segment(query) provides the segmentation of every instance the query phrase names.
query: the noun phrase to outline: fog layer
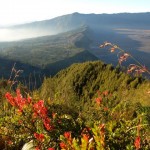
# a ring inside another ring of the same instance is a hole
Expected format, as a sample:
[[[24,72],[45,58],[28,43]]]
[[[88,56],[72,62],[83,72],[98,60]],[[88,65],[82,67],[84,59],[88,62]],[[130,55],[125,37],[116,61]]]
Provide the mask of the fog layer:
[[[0,31],[0,42],[11,41],[16,41],[29,38],[33,38],[43,36],[56,34],[56,32],[52,31],[48,31],[44,30],[46,31],[41,30],[37,29],[39,30],[33,29],[15,29],[5,28],[1,28]]]

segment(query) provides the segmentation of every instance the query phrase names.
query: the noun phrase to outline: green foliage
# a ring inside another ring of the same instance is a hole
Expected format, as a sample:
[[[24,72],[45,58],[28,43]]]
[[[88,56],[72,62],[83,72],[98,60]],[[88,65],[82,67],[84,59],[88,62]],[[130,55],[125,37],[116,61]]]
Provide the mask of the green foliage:
[[[144,79],[143,79],[139,77],[132,77],[122,72],[119,72],[110,65],[107,65],[101,62],[97,61],[98,62],[88,62],[81,64],[75,64],[68,68],[64,70],[59,72],[55,77],[45,79],[41,88],[39,91],[41,97],[48,99],[48,98],[53,99],[54,99],[56,92],[57,96],[61,99],[65,99],[65,101],[69,102],[73,100],[76,100],[73,102],[80,101],[85,101],[85,102],[91,99],[95,96],[96,91],[101,90],[99,91],[108,90],[115,95],[119,101],[121,96],[121,100],[126,99],[138,102],[138,99],[140,103],[141,101],[137,95],[136,91],[140,90],[140,87],[146,85],[145,92],[149,90],[149,85],[148,87],[149,82],[144,82]],[[148,98],[149,97],[148,93],[146,97]],[[141,96],[142,94],[145,91],[142,91]],[[134,94],[134,96],[130,95]]]
[[[150,83],[140,77],[131,77],[122,72],[119,71],[111,66],[98,61],[96,62],[88,62],[81,64],[75,64],[68,68],[59,72],[54,78],[45,78],[41,88],[32,92],[28,90],[21,85],[17,85],[21,91],[21,95],[17,95],[19,99],[24,99],[26,102],[30,96],[32,100],[31,103],[26,103],[21,111],[18,112],[20,105],[11,106],[8,101],[16,100],[16,95],[10,83],[4,80],[0,82],[1,87],[0,92],[1,103],[0,108],[0,115],[2,116],[0,120],[0,133],[1,137],[0,147],[7,149],[20,149],[26,143],[33,141],[33,146],[41,149],[56,148],[54,149],[83,150],[92,150],[127,149],[138,149],[140,143],[141,149],[146,150],[150,149],[149,140],[150,122],[149,117],[150,115],[149,102],[146,103],[142,101],[149,99],[149,88]],[[50,126],[51,130],[48,130],[44,123],[44,122],[47,117],[51,121],[46,124]],[[10,100],[4,96],[8,91],[14,98],[9,97]],[[36,116],[35,113],[35,104],[40,103]],[[45,117],[40,115],[44,113]]]

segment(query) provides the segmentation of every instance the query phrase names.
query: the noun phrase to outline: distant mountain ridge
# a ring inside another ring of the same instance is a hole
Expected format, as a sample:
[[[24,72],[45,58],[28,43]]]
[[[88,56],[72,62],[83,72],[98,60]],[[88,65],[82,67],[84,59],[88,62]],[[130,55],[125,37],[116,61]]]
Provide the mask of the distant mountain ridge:
[[[108,27],[112,27],[113,24],[114,26],[114,27],[122,25],[122,27],[125,27],[129,25],[133,25],[137,27],[141,27],[142,24],[148,27],[149,29],[150,21],[148,18],[150,17],[150,12],[144,13],[126,13],[108,14],[81,14],[76,12],[71,14],[61,16],[48,20],[38,21],[20,25],[12,26],[12,28],[23,28],[25,27],[30,28],[34,27],[35,28],[41,28],[43,27],[48,28],[52,27],[57,29],[58,31],[61,29],[63,29],[63,31],[67,31],[77,28],[83,25],[93,25],[97,23],[101,23],[102,25],[107,24]],[[66,30],[65,29],[66,27]]]
[[[71,14],[61,16],[48,20],[39,21],[23,24],[11,26],[6,28],[7,29],[13,31],[15,31],[23,35],[24,33],[26,36],[23,38],[37,37],[41,36],[52,35],[69,31],[79,28],[82,26],[87,26],[91,28],[93,30],[97,32],[97,30],[107,30],[121,28],[129,28],[136,29],[134,28],[143,29],[150,29],[150,20],[147,18],[150,18],[150,12],[144,13],[130,13],[110,14],[81,14],[76,12]],[[30,35],[26,35],[27,33]]]

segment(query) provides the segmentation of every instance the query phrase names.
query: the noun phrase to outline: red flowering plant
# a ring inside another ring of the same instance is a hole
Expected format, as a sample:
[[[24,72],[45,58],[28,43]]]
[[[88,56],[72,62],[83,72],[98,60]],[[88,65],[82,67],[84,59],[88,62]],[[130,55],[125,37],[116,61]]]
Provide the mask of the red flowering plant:
[[[49,149],[61,149],[72,150],[81,149],[85,150],[89,149],[90,150],[119,149],[139,149],[145,147],[148,149],[148,145],[146,142],[146,132],[144,127],[148,125],[144,120],[144,119],[139,122],[139,118],[143,118],[144,114],[138,114],[138,117],[137,117],[131,121],[127,120],[122,117],[123,115],[118,119],[115,118],[115,114],[119,114],[121,108],[124,112],[124,108],[118,104],[114,104],[114,96],[108,91],[98,92],[98,96],[95,100],[96,109],[100,111],[101,117],[99,121],[95,121],[94,126],[85,128],[84,124],[78,124],[70,116],[65,114],[60,116],[53,112],[53,114],[49,115],[49,112],[43,100],[37,100],[28,96],[23,96],[18,88],[15,95],[15,96],[7,92],[5,95],[11,107],[12,105],[11,113],[6,115],[4,121],[3,128],[1,128],[7,137],[8,148],[10,149],[19,146],[20,143],[26,143],[32,140],[36,150]],[[127,105],[126,102],[122,104]]]
[[[140,139],[141,141],[140,136],[137,136],[135,139],[134,143],[136,150],[139,150],[140,148]]]
[[[2,122],[4,123],[0,124],[0,128],[7,138],[8,140],[9,145],[6,147],[10,149],[20,147],[21,142],[22,143],[27,143],[31,141],[33,141],[33,145],[38,149],[40,150],[45,149],[52,149],[60,147],[59,140],[59,136],[65,132],[65,137],[71,138],[67,132],[69,128],[70,129],[75,137],[77,137],[82,129],[82,125],[84,127],[81,122],[79,123],[70,116],[65,114],[61,115],[57,115],[57,113],[55,113],[49,114],[48,108],[46,106],[44,100],[38,100],[33,94],[33,98],[27,94],[22,95],[20,89],[17,89],[15,94],[10,94],[12,93],[8,92],[4,95],[8,102],[10,110],[9,111],[10,113],[5,116]]]
[[[66,150],[74,150],[79,149],[88,150],[86,149],[92,150],[123,149],[134,149],[140,145],[143,149],[148,150],[149,146],[148,145],[147,138],[148,136],[146,127],[149,125],[144,120],[140,122],[140,141],[138,136],[138,138],[137,139],[136,131],[137,125],[139,121],[139,118],[141,118],[145,117],[145,114],[137,114],[137,117],[134,118],[133,117],[131,121],[130,118],[125,116],[129,114],[126,112],[131,110],[133,106],[131,105],[127,102],[123,101],[119,103],[115,101],[115,96],[112,94],[107,90],[105,91],[98,91],[98,96],[94,100],[96,107],[100,112],[100,116],[101,115],[99,120],[95,121],[94,126],[95,127],[92,126],[90,130],[84,129],[83,130],[80,136],[76,137],[72,136],[72,134],[70,131],[60,136],[60,148]],[[128,108],[130,110],[125,110]]]
[[[87,129],[87,127],[82,130],[81,134],[82,135],[76,138],[74,138],[72,137],[70,132],[64,133],[64,135],[61,135],[60,138],[61,142],[60,144],[60,148],[63,150],[81,150],[79,149],[86,150],[105,150],[106,146],[105,148],[105,125],[103,124],[96,125],[96,123],[93,128],[89,128],[89,126]]]
[[[12,141],[12,145],[10,145],[11,147],[19,145],[20,142],[24,143],[29,141],[34,140],[34,145],[36,145],[40,148],[44,147],[48,147],[50,140],[50,134],[54,127],[50,117],[48,115],[48,111],[44,104],[44,101],[42,100],[37,101],[33,100],[30,96],[25,97],[21,94],[20,89],[16,89],[16,96],[14,96],[10,93],[8,91],[5,95],[5,96],[11,106],[12,106],[10,115],[6,116],[4,121],[5,123],[5,130],[8,132],[5,132],[7,137],[7,135],[8,135]]]
[[[115,101],[115,97],[107,90],[102,92],[98,91],[98,96],[99,97],[95,98],[95,103],[100,112],[101,117],[100,117],[99,121],[95,122],[94,128],[92,128],[92,135],[96,145],[96,149],[112,149],[110,148],[118,149],[122,149],[126,148],[130,149],[134,149],[134,147],[139,150],[140,150],[140,147],[144,147],[148,148],[147,140],[148,134],[148,130],[146,127],[148,126],[148,122],[144,118],[147,116],[144,114],[138,114],[138,116],[131,121],[129,121],[128,117],[130,116],[126,117],[126,110],[128,105],[128,109],[132,109],[133,106],[131,105],[127,102],[123,101],[124,102],[119,102]],[[139,122],[139,118],[143,118],[140,123]],[[136,128],[137,130],[137,136],[136,133]],[[136,125],[139,124],[138,126]]]

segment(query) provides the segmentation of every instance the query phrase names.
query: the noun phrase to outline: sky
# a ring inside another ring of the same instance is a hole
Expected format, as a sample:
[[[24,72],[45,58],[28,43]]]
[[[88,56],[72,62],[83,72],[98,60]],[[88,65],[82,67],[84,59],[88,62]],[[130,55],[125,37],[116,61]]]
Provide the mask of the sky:
[[[98,14],[105,13],[109,13],[109,14],[113,13],[132,12],[130,13],[137,12],[150,12],[150,0],[0,0],[0,26],[4,26],[17,24],[21,24],[36,21],[50,19],[59,16],[76,12],[87,14],[92,13]]]

